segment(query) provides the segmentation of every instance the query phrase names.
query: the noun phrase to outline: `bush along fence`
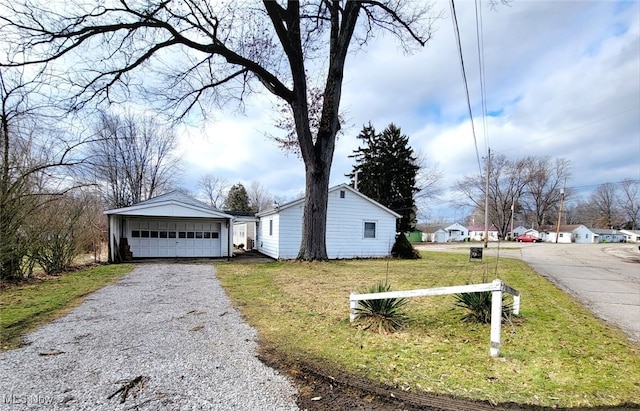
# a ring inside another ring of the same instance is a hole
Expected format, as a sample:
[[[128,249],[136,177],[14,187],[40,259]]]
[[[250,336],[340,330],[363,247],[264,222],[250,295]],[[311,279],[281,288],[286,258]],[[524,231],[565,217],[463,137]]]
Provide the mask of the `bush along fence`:
[[[490,355],[497,358],[500,354],[500,349],[502,318],[502,300],[503,292],[513,295],[513,314],[518,316],[520,308],[520,293],[503,282],[502,280],[497,279],[490,283],[474,284],[462,286],[456,286],[409,290],[362,294],[350,293],[350,321],[353,322],[356,318],[359,301],[381,299],[404,298],[445,295],[450,294],[483,292],[492,291],[491,327],[490,336]]]

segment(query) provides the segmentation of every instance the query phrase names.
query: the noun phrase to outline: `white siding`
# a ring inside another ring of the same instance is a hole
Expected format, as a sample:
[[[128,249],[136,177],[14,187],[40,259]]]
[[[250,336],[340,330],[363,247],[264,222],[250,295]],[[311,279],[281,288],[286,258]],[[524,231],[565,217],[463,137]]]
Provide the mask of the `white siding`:
[[[344,198],[340,198],[340,189],[329,193],[329,200],[327,223],[327,252],[330,259],[362,257],[383,257],[388,255],[395,241],[395,217],[385,210],[376,205],[349,191],[345,191]],[[376,238],[364,238],[364,222],[376,222]]]
[[[303,205],[299,204],[286,209],[280,213],[279,228],[279,259],[293,259],[297,257],[299,252],[302,238],[302,227]]]
[[[273,258],[278,258],[279,246],[278,238],[280,230],[279,229],[279,222],[280,218],[278,214],[274,214],[261,218],[258,230],[259,230],[258,242],[257,249],[262,253]],[[272,225],[272,233],[269,232],[270,224]]]
[[[594,233],[585,226],[582,225],[577,228],[572,233],[575,243],[594,243]]]
[[[248,223],[239,223],[235,222],[233,228],[233,244],[237,246],[241,244],[245,247],[247,245],[248,231]]]
[[[342,259],[362,257],[383,257],[389,255],[395,240],[396,217],[388,211],[349,190],[337,190],[329,192],[327,216],[327,254],[330,259]],[[277,259],[293,259],[297,257],[300,247],[302,236],[303,203],[299,202],[279,211],[279,213],[265,215],[260,218],[258,248],[260,252]],[[364,238],[364,222],[372,222],[376,224],[376,238]],[[269,220],[273,220],[273,235],[269,236]],[[340,191],[344,191],[344,198],[341,198]]]
[[[557,243],[571,243],[572,241],[572,233],[567,232],[563,232],[561,231],[558,235],[557,239],[558,237]],[[555,232],[548,232],[542,237],[543,241],[547,242],[556,243],[556,239],[557,233]]]

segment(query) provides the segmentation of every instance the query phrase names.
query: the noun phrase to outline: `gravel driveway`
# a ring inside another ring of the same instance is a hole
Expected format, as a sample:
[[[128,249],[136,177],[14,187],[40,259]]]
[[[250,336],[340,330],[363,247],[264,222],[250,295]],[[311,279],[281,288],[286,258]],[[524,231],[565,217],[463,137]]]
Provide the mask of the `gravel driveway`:
[[[256,356],[256,332],[246,324],[230,303],[215,277],[215,269],[209,265],[169,264],[146,264],[137,266],[133,272],[114,285],[106,287],[90,295],[83,304],[65,316],[27,336],[27,346],[0,354],[0,410],[62,409],[88,410],[296,410],[296,391],[287,379],[258,360]]]

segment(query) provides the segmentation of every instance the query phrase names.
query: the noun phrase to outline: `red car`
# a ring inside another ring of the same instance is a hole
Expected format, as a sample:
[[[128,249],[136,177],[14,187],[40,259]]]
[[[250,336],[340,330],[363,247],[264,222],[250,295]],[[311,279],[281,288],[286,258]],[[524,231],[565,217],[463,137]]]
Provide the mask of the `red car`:
[[[522,235],[515,238],[517,239],[514,239],[518,242],[532,242],[534,243],[543,241],[539,238],[527,235]]]

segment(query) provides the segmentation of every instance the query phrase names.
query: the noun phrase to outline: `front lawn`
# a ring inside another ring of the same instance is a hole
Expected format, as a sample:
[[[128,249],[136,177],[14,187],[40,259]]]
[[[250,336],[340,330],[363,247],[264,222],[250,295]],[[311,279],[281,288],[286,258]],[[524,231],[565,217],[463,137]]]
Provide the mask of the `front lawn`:
[[[79,270],[33,283],[10,287],[0,293],[0,347],[5,350],[19,346],[21,337],[38,326],[59,317],[82,302],[83,297],[109,284],[113,283],[128,273],[133,269],[133,265],[122,264],[118,265],[107,265],[94,268]]]
[[[262,339],[268,347],[297,361],[317,364],[366,377],[373,381],[416,393],[423,392],[447,394],[478,400],[564,407],[604,406],[638,402],[640,395],[640,347],[626,339],[623,333],[598,319],[572,298],[538,275],[520,261],[501,258],[497,265],[494,257],[486,257],[481,261],[470,261],[467,255],[430,252],[417,261],[360,260],[305,263],[287,262],[247,265],[229,263],[217,264],[218,276],[231,298],[240,308],[250,324],[258,329]],[[408,323],[401,331],[383,336],[349,323],[349,293],[363,290],[387,278],[393,290],[401,290],[489,282],[498,277],[521,292],[521,316],[503,327],[501,355],[498,359],[489,357],[489,326],[459,322],[462,313],[454,308],[454,296],[412,298],[406,308]]]

